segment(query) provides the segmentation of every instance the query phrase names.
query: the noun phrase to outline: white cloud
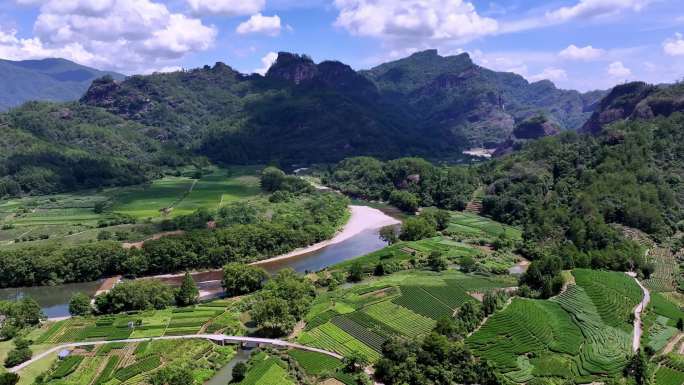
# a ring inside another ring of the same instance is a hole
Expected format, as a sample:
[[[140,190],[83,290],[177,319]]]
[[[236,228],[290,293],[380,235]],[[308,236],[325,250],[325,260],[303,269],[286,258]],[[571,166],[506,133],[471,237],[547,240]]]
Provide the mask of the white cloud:
[[[674,38],[668,39],[663,43],[663,49],[665,53],[670,56],[680,56],[684,55],[684,36],[680,33],[676,33]]]
[[[145,72],[153,68],[162,68],[189,53],[208,49],[213,43],[217,34],[216,27],[204,25],[201,20],[177,13],[170,12],[165,5],[148,0],[44,0],[34,24],[34,37],[29,39],[18,39],[15,31],[5,31],[0,37],[0,55],[14,59],[37,58],[52,56],[62,57],[95,67],[129,72]]]
[[[274,52],[270,52],[264,56],[261,60],[262,64],[262,67],[254,70],[254,72],[263,75],[265,75],[270,68],[276,61],[278,57],[278,54]]]
[[[265,0],[187,0],[187,3],[194,12],[200,14],[220,14],[230,16],[237,16],[254,14],[264,9],[265,5]]]
[[[624,64],[620,61],[617,61],[610,63],[607,69],[608,74],[612,77],[623,79],[630,77],[632,73],[630,69],[624,66]]]
[[[653,0],[580,0],[577,4],[567,7],[563,7],[546,13],[546,18],[550,20],[562,22],[579,18],[594,18],[615,15],[628,10],[639,11],[648,5]]]
[[[500,29],[501,32],[515,32],[545,27],[565,23],[577,19],[592,20],[618,16],[627,11],[639,12],[655,0],[580,0],[576,4],[555,9],[548,11],[543,15],[506,22],[501,24]]]
[[[390,40],[397,40],[405,42],[431,42],[449,40],[468,41],[481,36],[494,34],[498,29],[498,23],[495,19],[479,16],[471,2],[460,0],[406,0],[402,1],[390,0],[335,0],[334,3],[339,12],[335,25],[343,28],[355,35],[375,37]]]
[[[595,48],[590,45],[583,47],[578,47],[572,44],[558,53],[561,58],[572,60],[580,60],[589,61],[597,59],[601,57],[605,52],[604,50]]]
[[[536,75],[528,76],[528,80],[534,82],[542,80],[561,81],[567,80],[567,74],[565,70],[559,68],[551,67],[547,67],[540,73]]]
[[[271,36],[276,36],[280,34],[281,28],[281,21],[280,17],[276,15],[272,16],[264,16],[260,13],[253,15],[246,21],[238,25],[235,31],[239,34],[244,34],[259,33]]]

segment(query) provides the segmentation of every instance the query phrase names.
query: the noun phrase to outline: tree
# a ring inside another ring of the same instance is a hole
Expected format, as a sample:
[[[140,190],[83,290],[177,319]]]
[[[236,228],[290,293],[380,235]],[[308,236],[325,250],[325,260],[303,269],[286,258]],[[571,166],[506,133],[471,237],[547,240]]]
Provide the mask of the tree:
[[[392,225],[388,226],[386,226],[381,228],[379,232],[380,239],[381,239],[391,245],[395,243],[399,240],[397,235],[396,226]]]
[[[344,371],[348,373],[356,373],[360,371],[366,363],[366,361],[364,357],[356,351],[352,351],[352,352],[344,356],[342,361],[344,366]]]
[[[405,241],[414,241],[435,236],[436,232],[434,224],[422,217],[412,217],[405,220],[402,226],[399,238]]]
[[[92,310],[91,302],[90,297],[83,293],[79,292],[73,295],[70,300],[69,305],[69,311],[72,316],[83,316],[91,314]]]
[[[196,384],[192,371],[188,368],[176,366],[166,366],[152,375],[152,385],[189,385]]]
[[[197,303],[199,299],[199,291],[195,282],[189,272],[186,272],[183,278],[182,284],[176,293],[176,305],[183,307],[193,305]]]
[[[273,192],[279,190],[282,184],[285,179],[286,175],[283,171],[275,167],[267,167],[262,171],[260,179],[260,185],[261,189],[267,192]]]
[[[438,272],[441,271],[446,270],[448,265],[447,261],[439,251],[435,250],[430,253],[428,257],[428,266],[433,270]]]
[[[126,311],[137,310],[163,309],[173,304],[175,301],[174,291],[167,285],[157,280],[149,279],[143,279],[124,282],[117,285],[110,291],[95,298],[95,306],[98,313],[103,314],[109,314],[118,313]]]
[[[32,352],[29,347],[29,342],[21,337],[18,337],[14,339],[15,348],[8,353],[4,363],[5,367],[10,368],[18,365],[29,360],[32,356]]]
[[[237,383],[242,381],[245,377],[248,369],[246,364],[243,362],[239,362],[233,367],[232,372],[232,382]]]
[[[20,378],[16,373],[11,373],[8,372],[0,374],[0,385],[13,385],[17,384]]]
[[[646,384],[649,377],[648,370],[648,361],[646,356],[642,350],[640,350],[632,357],[626,369],[627,374],[631,375],[635,380],[637,385],[642,385]]]
[[[264,335],[274,337],[278,337],[286,335],[292,330],[296,322],[295,318],[290,312],[288,301],[283,299],[269,296],[262,296],[252,307],[250,313],[253,320],[261,330]]]
[[[466,255],[462,257],[461,258],[459,265],[461,271],[468,273],[474,271],[476,267],[476,262],[475,260],[472,256]]]
[[[262,288],[263,283],[268,276],[265,270],[259,267],[238,263],[229,263],[223,267],[223,276],[222,285],[228,296],[236,296],[251,293]]]
[[[350,266],[347,277],[348,281],[353,282],[361,282],[363,279],[364,273],[363,266],[360,262],[356,261]]]
[[[506,302],[508,297],[505,291],[487,291],[483,297],[483,301],[482,310],[485,316],[491,315],[497,310],[503,307]]]
[[[451,218],[451,214],[449,211],[432,207],[421,210],[420,216],[425,218],[433,223],[436,229],[439,231],[445,230],[448,226]]]
[[[397,190],[393,190],[390,194],[389,199],[389,203],[396,207],[405,212],[411,213],[415,213],[418,209],[420,205],[418,197],[414,194],[407,191]]]

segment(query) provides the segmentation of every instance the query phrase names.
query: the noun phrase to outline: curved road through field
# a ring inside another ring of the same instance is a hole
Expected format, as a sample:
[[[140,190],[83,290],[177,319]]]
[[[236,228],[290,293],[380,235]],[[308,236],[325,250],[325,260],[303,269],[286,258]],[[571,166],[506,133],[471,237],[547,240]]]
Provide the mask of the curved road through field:
[[[641,315],[644,310],[647,306],[650,301],[650,293],[648,289],[643,286],[641,282],[637,279],[636,274],[631,272],[626,274],[633,277],[636,282],[640,287],[644,294],[642,301],[638,304],[634,310],[634,323],[633,346],[633,351],[636,352],[640,349],[640,341],[642,333],[642,326]]]
[[[343,357],[337,353],[276,339],[270,339],[250,337],[234,336],[229,336],[217,334],[196,334],[194,335],[168,336],[133,339],[102,341],[96,341],[64,344],[56,346],[48,350],[37,355],[30,360],[14,367],[8,369],[9,372],[16,372],[51,354],[64,349],[69,348],[92,345],[101,345],[120,342],[130,343],[141,342],[152,340],[166,340],[189,339],[204,339],[217,342],[240,343],[244,342],[270,345],[275,346],[294,348],[324,354],[341,360]]]

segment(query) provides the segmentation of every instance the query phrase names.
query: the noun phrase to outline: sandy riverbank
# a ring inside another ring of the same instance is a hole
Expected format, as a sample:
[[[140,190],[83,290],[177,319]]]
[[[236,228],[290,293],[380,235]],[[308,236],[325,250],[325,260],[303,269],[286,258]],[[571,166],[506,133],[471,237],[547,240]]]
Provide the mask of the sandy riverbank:
[[[348,221],[344,226],[333,238],[305,247],[294,250],[288,253],[252,263],[252,265],[261,265],[276,261],[288,259],[317,251],[329,246],[345,241],[367,230],[377,229],[386,226],[400,224],[399,220],[389,216],[381,211],[372,207],[356,205],[349,205],[350,217]],[[222,269],[191,273],[196,282],[219,281],[222,277]],[[184,272],[178,274],[167,274],[148,277],[144,277],[147,279],[158,279],[163,281],[168,284],[180,284]]]
[[[251,263],[253,265],[259,265],[269,263],[275,261],[287,259],[317,251],[331,245],[340,243],[355,236],[366,230],[373,229],[377,229],[386,226],[399,224],[400,221],[385,214],[380,210],[366,206],[360,206],[350,205],[351,214],[350,218],[346,225],[333,238],[305,247],[297,249],[285,254],[267,259]]]

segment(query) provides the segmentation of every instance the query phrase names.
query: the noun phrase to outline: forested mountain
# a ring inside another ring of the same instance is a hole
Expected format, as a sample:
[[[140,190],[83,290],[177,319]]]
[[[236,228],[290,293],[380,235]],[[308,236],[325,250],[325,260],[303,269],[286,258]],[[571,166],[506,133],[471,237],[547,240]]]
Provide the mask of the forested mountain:
[[[505,140],[512,132],[517,123],[540,114],[546,115],[556,125],[563,129],[577,129],[587,120],[596,104],[606,93],[599,91],[585,93],[557,89],[552,82],[546,80],[530,83],[521,76],[513,73],[493,71],[474,64],[467,53],[445,57],[439,56],[435,49],[414,54],[407,58],[381,65],[363,73],[374,81],[385,98],[410,111],[411,115],[416,117],[421,128],[438,127],[448,130],[457,138],[464,138],[467,145],[493,147]]]
[[[41,102],[30,102],[0,116],[0,196],[27,193],[45,193],[111,185],[124,185],[141,183],[149,178],[152,170],[162,162],[162,145],[154,139],[155,130],[108,113],[104,110],[73,102],[60,104]],[[172,152],[174,160],[178,155],[175,148]]]
[[[43,101],[71,101],[79,99],[88,88],[94,79],[107,75],[121,81],[125,76],[115,73],[101,71],[74,63],[64,59],[44,59],[42,60],[30,60],[20,61],[0,60],[0,111],[4,111],[28,101],[36,100]]]
[[[355,155],[370,155],[387,158],[410,154],[436,158],[457,154],[459,149],[485,144],[493,145],[506,140],[517,122],[541,113],[547,115],[563,129],[577,129],[583,124],[601,93],[581,94],[575,91],[558,90],[548,81],[530,84],[519,75],[491,71],[475,65],[466,54],[443,58],[434,51],[426,51],[395,62],[385,64],[368,71],[356,72],[348,66],[332,60],[317,64],[307,57],[283,52],[266,75],[243,75],[221,63],[185,72],[132,77],[120,83],[105,79],[95,82],[82,101],[144,124],[162,128],[165,135],[163,139],[185,145],[218,161],[247,163],[277,161],[284,163],[328,162]]]

